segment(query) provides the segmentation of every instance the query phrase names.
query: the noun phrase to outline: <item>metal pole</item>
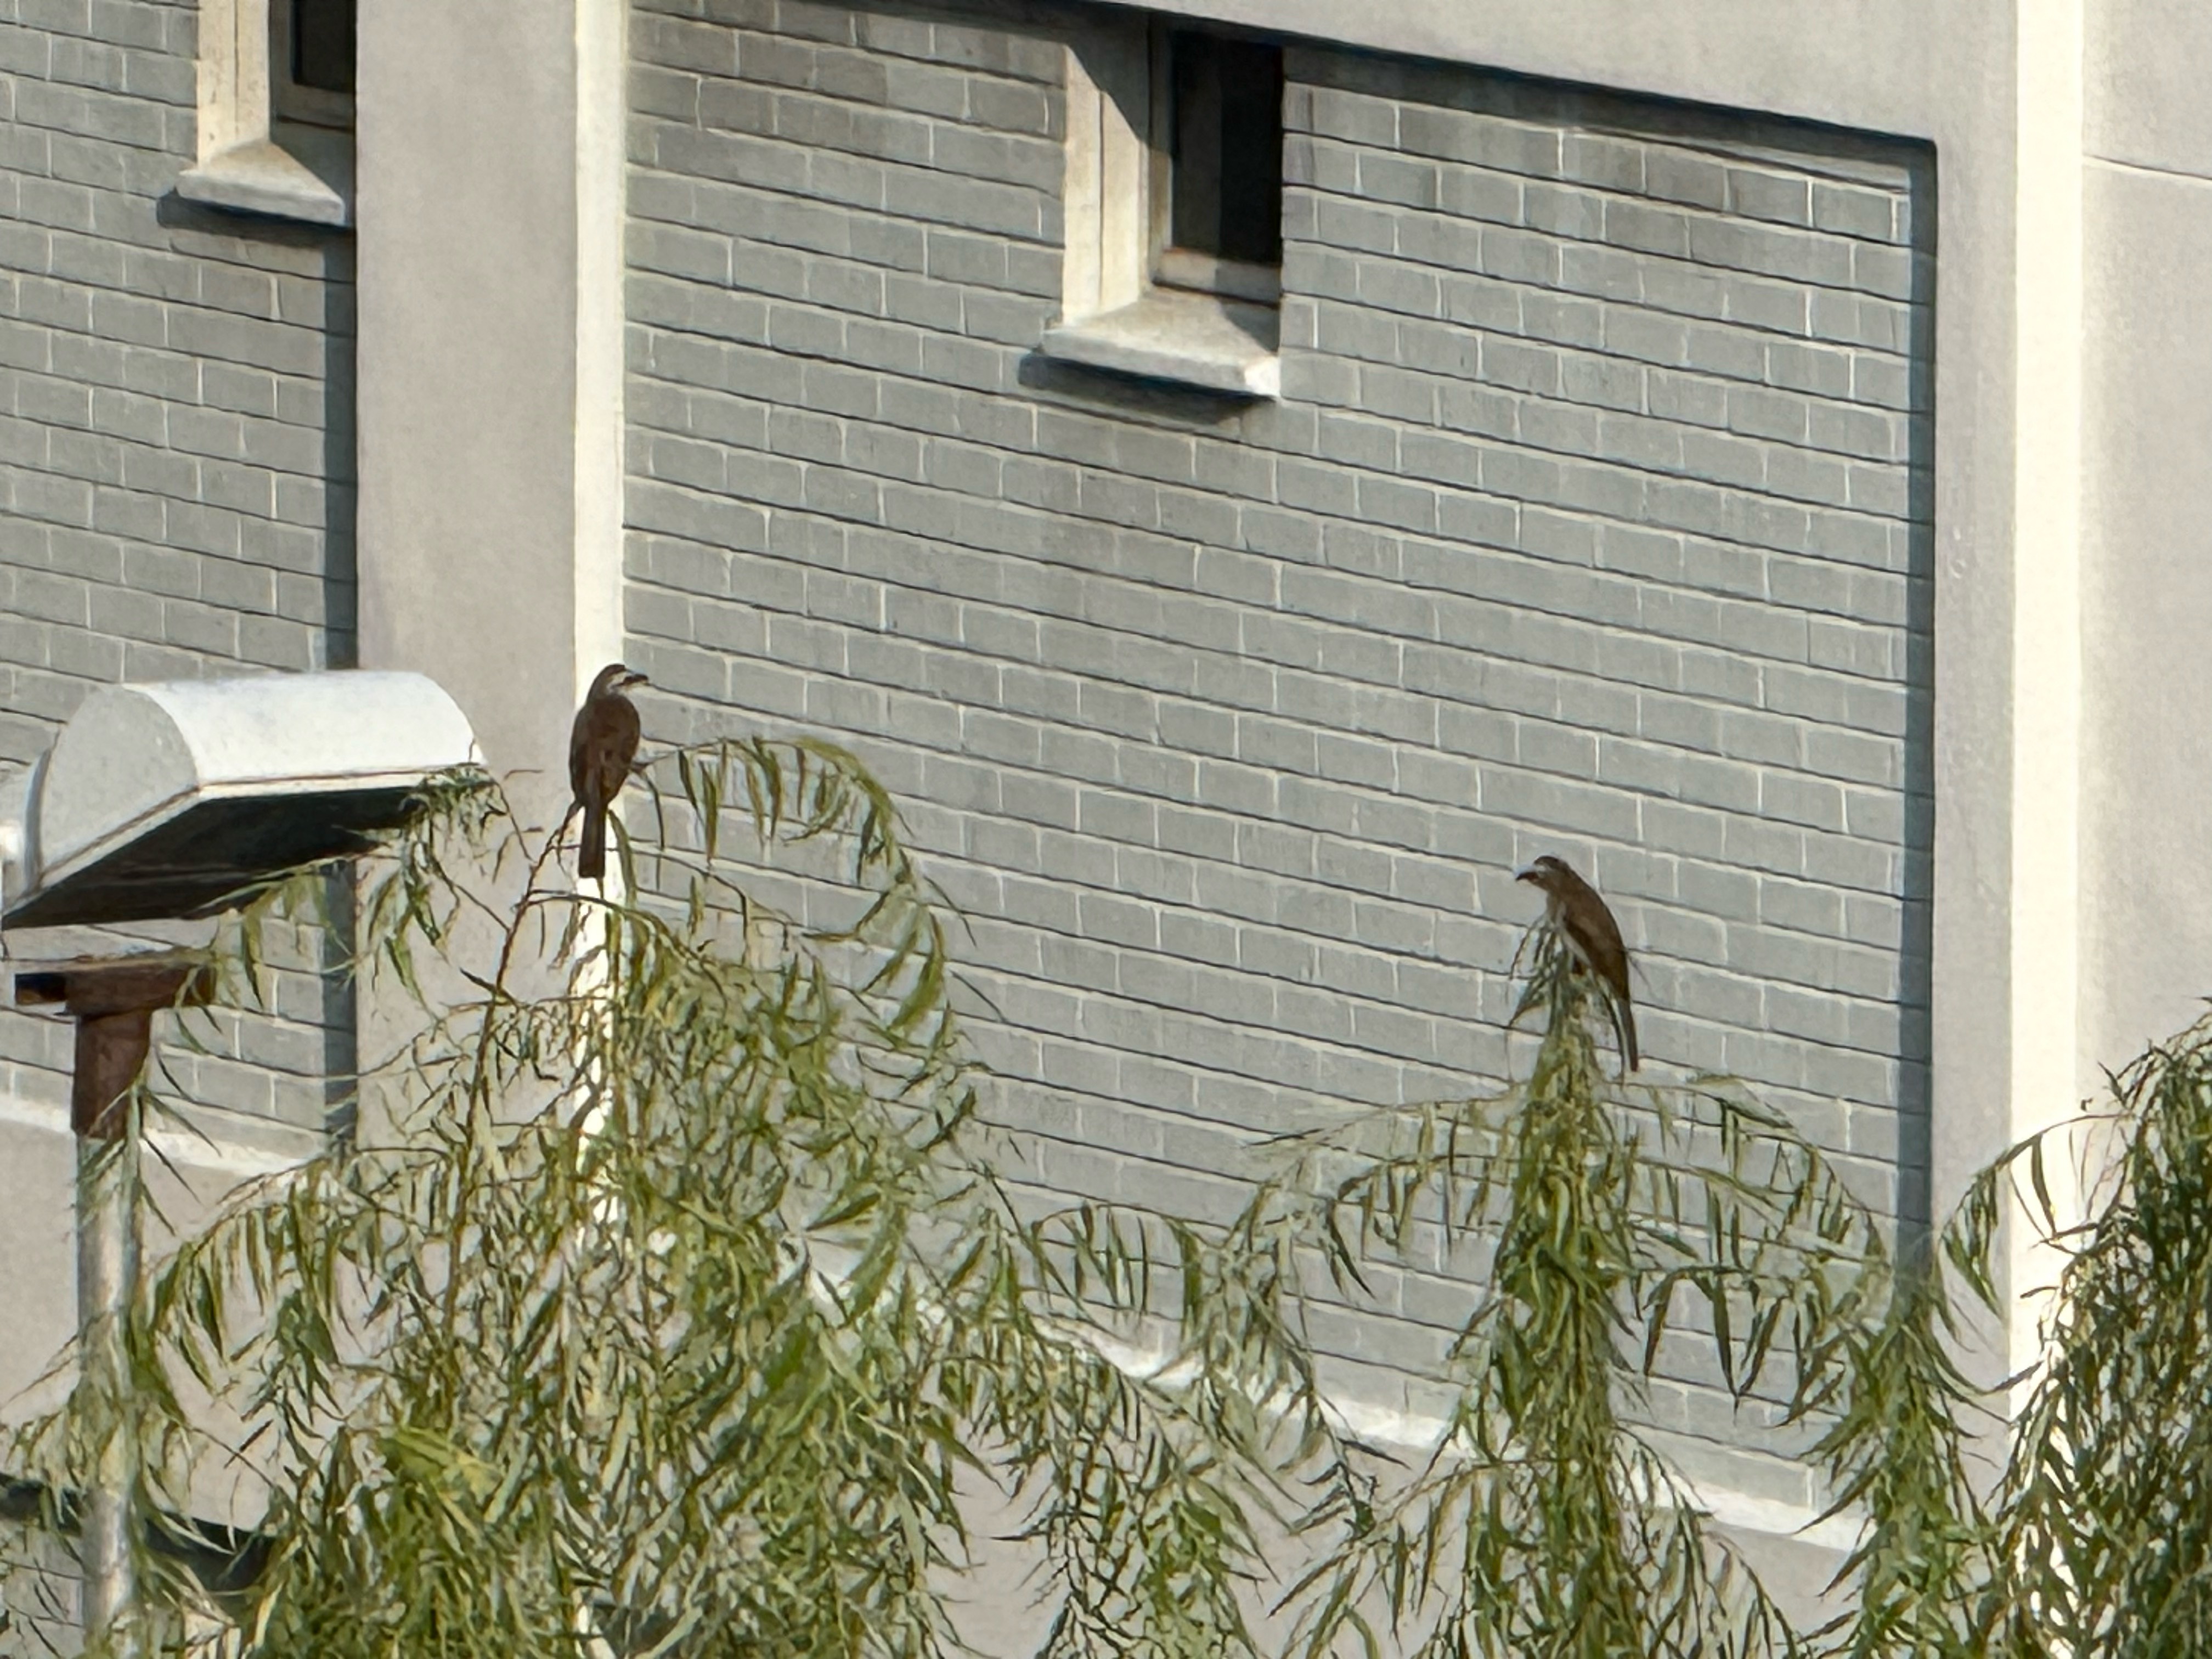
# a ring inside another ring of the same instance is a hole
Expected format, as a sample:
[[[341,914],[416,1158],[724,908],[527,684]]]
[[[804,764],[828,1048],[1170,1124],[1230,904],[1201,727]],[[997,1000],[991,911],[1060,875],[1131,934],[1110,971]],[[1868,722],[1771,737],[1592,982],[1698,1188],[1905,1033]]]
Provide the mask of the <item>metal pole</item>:
[[[131,1132],[129,1102],[149,1051],[153,1014],[160,1009],[207,1000],[214,981],[204,956],[162,953],[110,959],[87,959],[15,973],[15,1000],[23,1006],[60,1005],[76,1022],[71,1107],[78,1151],[76,1193],[80,1387],[96,1405],[94,1420],[103,1431],[80,1516],[82,1624],[88,1648],[112,1659],[139,1659],[145,1650],[135,1585],[133,1488],[138,1460],[126,1330],[138,1278],[139,1149]]]
[[[125,1326],[138,1277],[139,1240],[136,1211],[137,1148],[126,1141],[106,1143],[87,1138],[78,1141],[77,1223],[77,1283],[82,1386],[93,1390],[106,1429],[82,1503],[80,1527],[82,1627],[88,1643],[105,1641],[113,1659],[135,1659],[142,1650],[132,1614],[136,1607],[131,1490],[137,1458]]]

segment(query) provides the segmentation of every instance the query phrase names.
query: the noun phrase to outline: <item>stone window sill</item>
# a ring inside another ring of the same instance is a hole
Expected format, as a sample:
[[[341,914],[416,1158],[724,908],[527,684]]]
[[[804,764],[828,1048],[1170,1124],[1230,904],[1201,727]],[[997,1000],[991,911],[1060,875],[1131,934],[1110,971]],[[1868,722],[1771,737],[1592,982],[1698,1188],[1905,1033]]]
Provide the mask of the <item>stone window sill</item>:
[[[1279,398],[1279,316],[1275,308],[1189,290],[1155,289],[1134,303],[1115,311],[1048,329],[1040,346],[1053,359],[1244,398]]]
[[[252,140],[222,151],[179,175],[176,192],[185,199],[226,210],[339,228],[349,228],[353,220],[353,159],[350,133],[283,122],[274,137]]]

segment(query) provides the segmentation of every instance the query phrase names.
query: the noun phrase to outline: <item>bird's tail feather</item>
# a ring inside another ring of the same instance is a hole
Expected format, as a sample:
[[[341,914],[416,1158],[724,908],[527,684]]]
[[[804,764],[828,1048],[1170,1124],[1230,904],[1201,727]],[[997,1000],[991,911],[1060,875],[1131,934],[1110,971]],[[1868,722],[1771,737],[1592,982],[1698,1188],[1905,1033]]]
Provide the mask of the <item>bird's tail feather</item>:
[[[583,807],[578,860],[579,879],[602,879],[605,873],[605,811],[604,807],[587,801]]]
[[[1632,1006],[1629,1000],[1610,987],[1600,986],[1598,994],[1612,1027],[1626,1073],[1638,1070],[1640,1056]]]

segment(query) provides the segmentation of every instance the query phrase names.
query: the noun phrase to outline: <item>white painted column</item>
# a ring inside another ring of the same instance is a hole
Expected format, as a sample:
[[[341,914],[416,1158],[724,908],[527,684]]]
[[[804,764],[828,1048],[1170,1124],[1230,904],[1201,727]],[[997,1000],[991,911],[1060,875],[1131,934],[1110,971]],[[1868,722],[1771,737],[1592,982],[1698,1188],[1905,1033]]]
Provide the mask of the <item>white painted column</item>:
[[[2014,363],[2016,428],[2014,529],[2010,933],[2010,1136],[2016,1139],[2076,1115],[2081,991],[2081,580],[2083,236],[2083,0],[2018,0]],[[2039,1305],[2021,1297],[2056,1276],[2055,1253],[2033,1245],[2030,1228],[2010,1232],[2011,1363],[2017,1369],[2035,1356]],[[2054,1182],[2070,1163],[2055,1145]]]
[[[625,323],[624,262],[627,6],[619,0],[577,0],[575,26],[577,111],[575,153],[576,366],[574,478],[574,686],[578,702],[599,668],[622,656]]]
[[[550,830],[568,806],[566,744],[574,713],[593,672],[621,652],[623,118],[627,7],[619,0],[501,0],[499,4],[455,4],[453,0],[379,0],[359,17],[357,174],[360,646],[362,666],[427,672],[459,702],[522,824]],[[357,1003],[365,1063],[399,1052],[420,1029],[421,1008],[368,981]],[[400,1106],[388,1080],[370,1080],[362,1108],[366,1139]],[[467,984],[433,977],[432,996],[473,997]]]
[[[380,0],[360,17],[357,111],[359,539],[362,665],[428,672],[453,692],[473,723],[495,771],[536,770],[517,802],[539,814],[566,805],[565,732],[584,684],[620,647],[621,245],[623,7],[611,0],[510,0],[494,7],[431,0]]]

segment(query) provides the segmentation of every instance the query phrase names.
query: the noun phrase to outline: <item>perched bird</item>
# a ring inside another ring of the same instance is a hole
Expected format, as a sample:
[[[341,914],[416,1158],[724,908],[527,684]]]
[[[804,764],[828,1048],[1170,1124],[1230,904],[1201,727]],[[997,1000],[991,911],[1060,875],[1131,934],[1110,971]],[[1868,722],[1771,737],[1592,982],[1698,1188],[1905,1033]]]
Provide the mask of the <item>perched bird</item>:
[[[607,811],[625,785],[639,747],[641,726],[637,709],[623,693],[631,687],[649,683],[645,676],[617,661],[599,672],[573,723],[568,763],[575,808],[582,814],[578,863],[579,878],[604,878]]]
[[[1638,1050],[1630,994],[1627,953],[1616,920],[1597,891],[1560,858],[1546,854],[1516,872],[1516,879],[1530,882],[1545,894],[1547,919],[1578,966],[1594,975],[1613,1014],[1626,1068],[1633,1072],[1638,1066]]]

